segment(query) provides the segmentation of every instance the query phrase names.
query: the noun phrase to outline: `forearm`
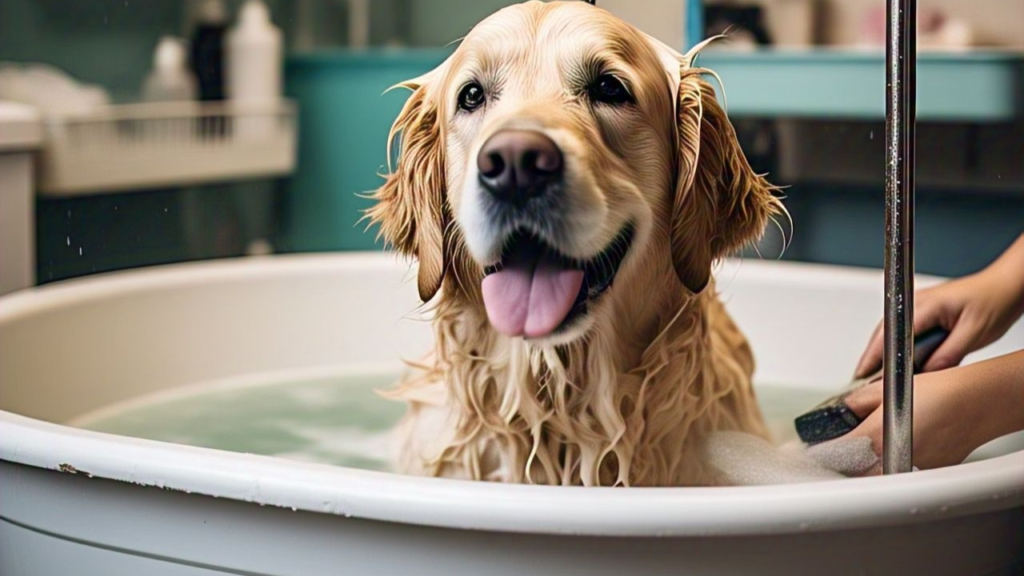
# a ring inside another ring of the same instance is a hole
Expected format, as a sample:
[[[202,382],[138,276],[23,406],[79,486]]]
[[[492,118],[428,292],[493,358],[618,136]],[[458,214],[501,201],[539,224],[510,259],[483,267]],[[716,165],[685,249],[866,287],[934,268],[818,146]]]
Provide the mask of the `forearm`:
[[[1017,239],[1000,257],[987,268],[986,272],[992,275],[1001,283],[1014,293],[1015,307],[1011,311],[1017,319],[1024,313],[1024,233],[1017,238]]]
[[[1024,350],[1014,353],[955,369],[957,380],[964,379],[958,389],[963,395],[963,405],[968,413],[962,416],[972,419],[975,424],[971,432],[973,443],[978,446],[1005,435],[1024,429]]]

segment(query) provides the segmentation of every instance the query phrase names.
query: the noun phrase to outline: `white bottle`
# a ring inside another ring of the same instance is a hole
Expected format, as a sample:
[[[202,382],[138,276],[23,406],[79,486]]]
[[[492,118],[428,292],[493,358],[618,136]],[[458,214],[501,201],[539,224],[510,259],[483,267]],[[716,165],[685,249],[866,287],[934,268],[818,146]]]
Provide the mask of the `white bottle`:
[[[242,7],[237,25],[229,31],[227,41],[227,95],[234,109],[233,132],[240,139],[262,139],[274,137],[277,124],[277,106],[282,94],[281,70],[282,66],[282,42],[280,30],[271,23],[268,7],[260,0],[248,0]]]
[[[170,101],[189,101],[195,99],[197,90],[195,79],[188,67],[186,50],[183,40],[170,36],[162,36],[154,53],[154,66],[144,83],[142,93],[142,99],[149,102]]]
[[[242,7],[237,25],[229,31],[227,43],[227,94],[229,98],[240,103],[274,103],[280,99],[282,91],[281,77],[282,59],[282,44],[281,31],[271,22],[268,7],[260,0],[248,0]]]

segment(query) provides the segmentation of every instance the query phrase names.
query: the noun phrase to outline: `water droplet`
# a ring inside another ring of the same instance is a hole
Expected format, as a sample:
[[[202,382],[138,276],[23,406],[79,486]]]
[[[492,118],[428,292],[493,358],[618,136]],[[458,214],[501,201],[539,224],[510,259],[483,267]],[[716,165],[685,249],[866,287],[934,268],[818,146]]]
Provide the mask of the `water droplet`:
[[[67,246],[70,246],[71,242],[70,241],[70,236],[67,236],[66,238],[66,242]]]
[[[83,248],[81,247],[79,247],[79,255],[82,256],[83,254]]]

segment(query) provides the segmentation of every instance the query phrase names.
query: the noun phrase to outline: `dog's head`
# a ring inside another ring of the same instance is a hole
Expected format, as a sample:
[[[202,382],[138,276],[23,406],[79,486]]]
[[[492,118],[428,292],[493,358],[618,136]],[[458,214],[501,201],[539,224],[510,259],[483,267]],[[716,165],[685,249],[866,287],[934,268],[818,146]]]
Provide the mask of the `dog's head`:
[[[769,184],[751,171],[712,88],[684,57],[599,8],[577,1],[522,4],[503,9],[476,26],[450,58],[432,72],[402,85],[414,91],[391,130],[402,141],[397,166],[377,194],[378,203],[369,213],[393,247],[419,259],[418,289],[424,302],[433,298],[448,276],[451,291],[484,308],[492,326],[503,334],[556,342],[572,341],[591,329],[614,300],[647,299],[670,283],[698,294],[708,283],[714,260],[758,237],[778,203]]]

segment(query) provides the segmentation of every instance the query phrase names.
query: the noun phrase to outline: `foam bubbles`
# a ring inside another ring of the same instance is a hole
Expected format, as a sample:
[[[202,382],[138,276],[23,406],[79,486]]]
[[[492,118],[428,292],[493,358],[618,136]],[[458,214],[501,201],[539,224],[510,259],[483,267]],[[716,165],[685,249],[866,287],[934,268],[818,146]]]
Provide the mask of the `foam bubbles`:
[[[868,470],[877,463],[878,459],[871,447],[870,439],[864,438],[841,439],[810,448],[798,442],[790,442],[781,446],[777,446],[758,436],[740,432],[727,431],[712,433],[703,443],[703,452],[708,461],[721,475],[723,484],[747,486],[797,483],[839,479]]]

